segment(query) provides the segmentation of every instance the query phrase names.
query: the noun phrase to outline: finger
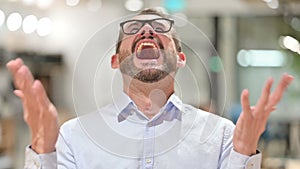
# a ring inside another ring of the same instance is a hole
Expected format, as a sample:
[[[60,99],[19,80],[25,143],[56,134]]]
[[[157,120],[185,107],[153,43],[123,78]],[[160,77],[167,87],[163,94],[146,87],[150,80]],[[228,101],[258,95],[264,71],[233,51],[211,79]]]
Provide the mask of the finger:
[[[19,68],[23,65],[24,65],[23,60],[19,58],[18,58],[14,60],[12,60],[6,64],[7,69],[13,74],[11,75],[15,75],[15,74]]]
[[[245,88],[242,92],[241,97],[241,101],[243,113],[245,117],[246,118],[248,119],[252,117],[250,104],[249,99],[249,91],[246,89]]]
[[[14,94],[20,98],[22,101],[24,98],[24,93],[20,90],[14,90]]]
[[[269,78],[266,82],[265,86],[264,87],[261,95],[255,107],[255,109],[254,113],[257,113],[261,115],[262,115],[261,112],[264,112],[266,104],[268,103],[268,101],[270,94],[271,87],[273,83],[273,79],[271,78]],[[255,115],[257,114],[253,114]]]
[[[270,112],[274,111],[278,108],[274,107],[271,107],[269,111]]]
[[[28,103],[23,92],[20,90],[14,90],[14,94],[20,98],[22,102],[23,112],[23,117],[26,123],[28,123],[28,114],[29,116],[28,108],[28,106],[29,108]]]
[[[35,94],[37,98],[40,98],[38,99],[39,103],[40,103],[44,106],[48,106],[49,102],[50,102],[48,98],[47,94],[42,84],[39,80],[35,80],[32,88],[33,88]]]
[[[281,99],[283,95],[283,94],[287,87],[292,81],[294,79],[293,76],[289,75],[285,73],[281,78],[281,79],[274,92],[271,94],[269,103],[268,103],[267,107],[268,109],[276,105]]]
[[[22,75],[25,76],[24,81],[25,86],[24,88],[20,90],[16,90],[16,91],[19,96],[18,92],[21,93],[22,93],[22,100],[25,106],[24,106],[28,112],[28,117],[31,116],[31,117],[34,116],[38,115],[40,111],[39,99],[40,99],[36,93],[35,90],[33,82],[30,81],[33,81],[33,76],[32,78],[31,72],[29,76],[28,74],[30,80],[29,81],[27,75]],[[26,115],[25,113],[24,115]],[[31,83],[33,84],[30,84]]]
[[[14,80],[16,87],[26,93],[28,89],[32,86],[34,79],[32,74],[28,68],[27,66],[23,65],[22,65],[15,74],[14,79]]]

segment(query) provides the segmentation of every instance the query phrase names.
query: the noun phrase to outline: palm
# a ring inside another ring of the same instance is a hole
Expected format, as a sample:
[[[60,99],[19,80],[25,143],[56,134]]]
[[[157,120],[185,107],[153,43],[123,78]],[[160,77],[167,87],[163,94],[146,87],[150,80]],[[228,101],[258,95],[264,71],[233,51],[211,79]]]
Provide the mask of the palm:
[[[248,90],[244,90],[241,95],[241,101],[243,110],[237,122],[235,132],[234,130],[233,145],[236,151],[246,155],[251,155],[256,153],[257,144],[260,137],[263,132],[264,132],[266,124],[271,112],[276,109],[275,107],[281,99],[284,92],[287,87],[293,79],[293,77],[287,74],[284,74],[281,79],[278,85],[273,93],[269,92],[273,83],[272,79],[267,80],[266,84],[258,101],[255,107],[250,107],[249,98],[249,94]]]
[[[55,150],[55,145],[58,135],[58,130],[59,130],[57,117],[57,113],[56,109],[53,105],[49,100],[43,87],[40,81],[34,79],[31,72],[29,71],[28,67],[24,65],[22,59],[18,59],[11,61],[7,64],[7,68],[9,69],[12,74],[14,78],[14,83],[17,89],[14,93],[21,98],[23,106],[24,114],[24,119],[28,125],[31,131],[32,137],[32,148],[38,153],[44,153],[51,152]]]

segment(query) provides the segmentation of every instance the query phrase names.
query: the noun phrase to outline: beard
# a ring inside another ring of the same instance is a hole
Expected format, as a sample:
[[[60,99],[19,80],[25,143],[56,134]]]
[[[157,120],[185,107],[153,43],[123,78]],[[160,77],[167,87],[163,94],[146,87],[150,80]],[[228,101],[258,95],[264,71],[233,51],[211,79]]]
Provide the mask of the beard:
[[[119,52],[120,62],[120,71],[125,74],[128,75],[133,78],[146,83],[150,83],[157,82],[163,79],[168,75],[173,72],[176,72],[177,68],[177,63],[176,52],[172,50],[167,51],[163,50],[161,52],[161,56],[159,57],[163,57],[164,63],[161,65],[154,65],[154,64],[150,62],[144,63],[142,64],[142,68],[138,68],[134,63],[133,59],[135,54],[133,54],[126,50],[124,50]]]

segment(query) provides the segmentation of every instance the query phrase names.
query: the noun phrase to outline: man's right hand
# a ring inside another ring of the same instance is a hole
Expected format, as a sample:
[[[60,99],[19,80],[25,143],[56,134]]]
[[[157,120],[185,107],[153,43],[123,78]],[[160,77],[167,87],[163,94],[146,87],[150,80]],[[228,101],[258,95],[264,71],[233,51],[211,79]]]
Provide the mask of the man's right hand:
[[[26,65],[24,65],[23,61],[18,58],[7,63],[7,67],[13,76],[14,82],[16,89],[14,92],[22,101],[24,114],[24,119],[31,131],[32,137],[31,148],[39,154],[44,153],[49,153],[55,151],[55,146],[58,136],[59,128],[57,115],[57,111],[53,104],[49,100],[43,86],[39,80],[35,80],[32,74]]]

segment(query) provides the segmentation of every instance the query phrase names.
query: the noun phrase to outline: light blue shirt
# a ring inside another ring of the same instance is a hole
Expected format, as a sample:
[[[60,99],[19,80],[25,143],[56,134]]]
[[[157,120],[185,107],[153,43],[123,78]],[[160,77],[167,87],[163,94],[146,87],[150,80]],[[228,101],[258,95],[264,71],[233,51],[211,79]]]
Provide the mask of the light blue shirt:
[[[261,162],[261,154],[257,154],[250,157],[238,153],[233,150],[232,137],[235,126],[231,121],[182,103],[174,93],[168,100],[164,107],[152,119],[148,119],[143,113],[139,111],[133,101],[124,93],[121,97],[112,104],[106,106],[93,113],[88,114],[71,120],[67,122],[61,127],[59,136],[56,147],[56,152],[37,155],[27,146],[25,168],[32,169],[52,169],[56,168],[63,169],[184,169],[259,169]]]

